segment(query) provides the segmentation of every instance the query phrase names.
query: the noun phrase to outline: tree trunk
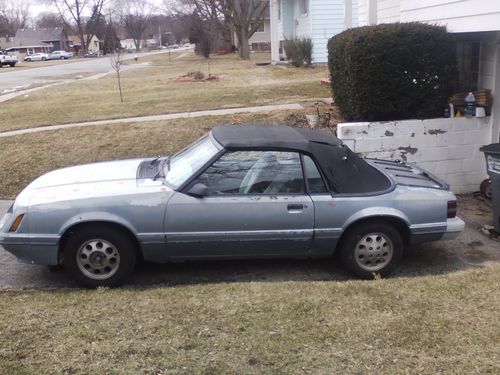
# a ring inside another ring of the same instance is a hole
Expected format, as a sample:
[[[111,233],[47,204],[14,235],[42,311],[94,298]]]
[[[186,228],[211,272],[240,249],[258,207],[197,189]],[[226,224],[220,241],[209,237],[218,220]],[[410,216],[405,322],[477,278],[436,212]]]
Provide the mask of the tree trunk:
[[[237,34],[238,41],[239,45],[239,54],[241,59],[245,60],[249,60],[250,58],[250,52],[249,41],[248,32],[245,31],[247,30],[240,30]]]

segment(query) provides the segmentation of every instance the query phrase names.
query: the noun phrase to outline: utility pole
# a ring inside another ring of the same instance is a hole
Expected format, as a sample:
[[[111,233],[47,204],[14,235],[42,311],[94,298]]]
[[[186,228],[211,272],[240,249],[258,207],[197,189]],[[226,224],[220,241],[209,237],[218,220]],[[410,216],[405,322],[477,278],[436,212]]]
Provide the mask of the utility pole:
[[[159,23],[158,27],[159,37],[159,47],[163,46],[162,45],[162,37],[161,30],[161,26]]]

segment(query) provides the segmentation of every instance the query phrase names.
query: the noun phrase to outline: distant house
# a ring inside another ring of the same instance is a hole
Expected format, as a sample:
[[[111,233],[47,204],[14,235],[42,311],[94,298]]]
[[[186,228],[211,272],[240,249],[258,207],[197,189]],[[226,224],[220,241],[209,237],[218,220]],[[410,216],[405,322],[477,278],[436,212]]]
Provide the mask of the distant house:
[[[72,43],[69,38],[67,33],[63,27],[57,27],[50,29],[19,29],[16,33],[14,39],[10,44],[8,48],[4,48],[9,52],[14,52],[18,54],[20,59],[29,54],[40,52],[49,52],[55,50],[62,50],[69,51],[70,47]]]
[[[326,63],[328,58],[327,45],[329,38],[349,28],[358,26],[358,0],[269,0],[271,12],[270,20],[271,36],[271,56],[274,63],[278,62],[283,54],[282,44],[285,39],[302,38],[311,38],[313,43],[313,50],[312,57],[313,63]]]
[[[71,42],[70,50],[75,53],[77,54],[82,52],[83,51],[80,38],[78,35],[70,35],[69,38]],[[95,35],[93,35],[91,39],[88,47],[88,51],[97,54],[101,51],[101,40]],[[84,40],[87,41],[89,35],[85,34],[84,35]]]
[[[252,36],[249,40],[250,51],[271,51],[271,23],[269,15],[269,7],[267,13],[263,20],[258,23],[258,27],[256,32]],[[239,47],[237,37],[235,32],[233,39],[237,48]]]
[[[126,50],[136,50],[136,46],[133,39],[123,39],[121,40],[120,41],[121,47]],[[144,41],[142,39],[139,43],[139,49],[142,49],[145,45]]]

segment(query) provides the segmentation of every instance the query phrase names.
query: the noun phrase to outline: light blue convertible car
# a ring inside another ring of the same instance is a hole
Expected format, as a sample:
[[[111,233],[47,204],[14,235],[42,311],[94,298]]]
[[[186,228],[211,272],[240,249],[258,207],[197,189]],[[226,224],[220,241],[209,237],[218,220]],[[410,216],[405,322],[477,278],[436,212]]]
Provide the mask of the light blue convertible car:
[[[137,259],[160,262],[192,260],[256,258],[307,258],[330,257],[337,251],[345,267],[357,277],[387,276],[395,268],[402,257],[405,245],[454,238],[464,229],[464,222],[456,216],[457,210],[456,198],[446,184],[414,165],[396,161],[364,160],[355,154],[331,133],[285,126],[247,126],[220,126],[185,149],[170,157],[116,161],[71,167],[47,173],[34,181],[19,195],[0,223],[0,245],[23,261],[45,265],[64,265],[68,272],[84,285],[90,287],[119,285],[132,273]]]

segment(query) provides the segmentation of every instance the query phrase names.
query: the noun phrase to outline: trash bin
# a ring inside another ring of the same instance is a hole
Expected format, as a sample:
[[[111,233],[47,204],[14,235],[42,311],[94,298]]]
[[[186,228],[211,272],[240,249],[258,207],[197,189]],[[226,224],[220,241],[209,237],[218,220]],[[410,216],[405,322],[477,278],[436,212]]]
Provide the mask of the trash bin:
[[[500,232],[500,143],[494,143],[480,148],[480,151],[484,152],[486,160],[487,172],[490,177],[491,181],[491,187],[493,207],[493,219],[495,231]]]

